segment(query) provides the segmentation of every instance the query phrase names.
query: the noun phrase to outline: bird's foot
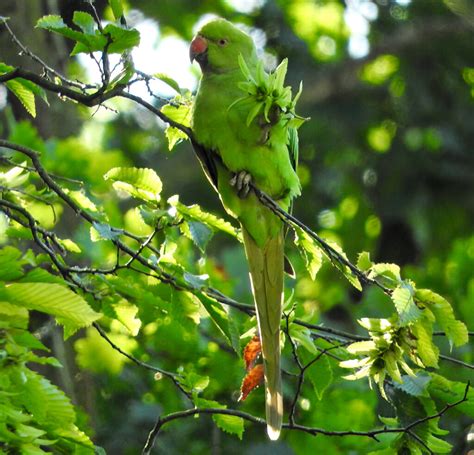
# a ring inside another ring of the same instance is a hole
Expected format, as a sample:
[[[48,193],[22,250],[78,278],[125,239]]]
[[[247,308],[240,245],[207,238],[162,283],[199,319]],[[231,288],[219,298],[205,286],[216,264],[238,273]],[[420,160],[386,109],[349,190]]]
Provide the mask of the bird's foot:
[[[246,171],[240,171],[235,173],[230,180],[230,185],[236,188],[238,196],[242,199],[246,198],[249,193],[251,188],[250,186],[252,179],[251,175]]]

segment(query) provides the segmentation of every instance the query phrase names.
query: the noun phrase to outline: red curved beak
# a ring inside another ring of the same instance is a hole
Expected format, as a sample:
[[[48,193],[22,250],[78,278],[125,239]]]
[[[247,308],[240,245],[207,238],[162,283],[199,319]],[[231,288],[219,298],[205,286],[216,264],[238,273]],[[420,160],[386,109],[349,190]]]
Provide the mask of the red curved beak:
[[[199,35],[194,37],[191,43],[189,53],[191,62],[196,59],[200,64],[205,56],[208,48],[208,43],[206,39]]]

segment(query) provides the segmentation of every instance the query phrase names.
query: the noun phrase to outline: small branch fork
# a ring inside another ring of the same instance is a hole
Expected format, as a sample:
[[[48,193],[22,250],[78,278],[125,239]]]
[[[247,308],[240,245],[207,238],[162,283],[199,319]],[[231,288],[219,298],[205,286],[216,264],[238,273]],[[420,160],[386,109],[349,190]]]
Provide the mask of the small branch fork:
[[[117,259],[114,267],[107,269],[70,266],[65,262],[65,251],[54,233],[42,228],[26,209],[6,199],[0,199],[0,210],[10,218],[31,231],[34,241],[49,257],[52,263],[72,288],[90,294],[96,299],[102,298],[97,292],[88,288],[77,276],[81,274],[110,275],[127,268],[157,279],[180,291],[185,290],[198,294],[202,293],[226,306],[232,307],[249,315],[254,315],[254,307],[238,302],[210,287],[204,287],[198,290],[192,289],[158,266],[150,262],[143,254],[147,249],[158,255],[160,252],[151,244],[157,230],[145,239],[121,229],[110,228],[118,236],[110,241],[117,247]],[[102,53],[101,62],[97,61],[101,72],[102,84],[86,84],[68,79],[52,68],[20,42],[4,19],[3,24],[22,53],[32,59],[42,67],[43,76],[19,67],[0,76],[0,84],[19,78],[27,79],[46,90],[89,107],[100,107],[108,100],[119,97],[128,99],[140,105],[170,125],[184,132],[189,138],[198,157],[205,151],[195,138],[191,129],[174,121],[163,114],[159,108],[128,91],[134,83],[144,81],[151,94],[149,83],[153,77],[137,71],[137,77],[127,83],[109,88],[111,73],[107,51],[110,41]],[[469,389],[468,382],[462,399],[447,405],[436,414],[417,420],[402,428],[385,428],[368,431],[332,431],[295,424],[296,405],[302,389],[305,372],[324,355],[335,356],[329,351],[345,346],[351,342],[365,340],[369,338],[296,319],[291,321],[312,331],[317,332],[317,336],[332,343],[331,347],[322,350],[305,366],[298,355],[296,345],[289,332],[289,315],[285,315],[286,321],[285,331],[290,343],[293,357],[299,371],[297,384],[289,414],[289,422],[282,426],[286,429],[304,432],[312,435],[368,437],[378,441],[377,436],[384,433],[406,433],[430,452],[426,445],[413,430],[422,423],[440,417],[450,409],[466,401]],[[374,285],[387,294],[391,294],[391,290],[376,280],[370,278],[307,226],[283,209],[268,195],[254,185],[250,185],[257,198],[287,225],[302,230],[317,242],[335,266],[347,267],[363,286]],[[36,172],[46,186],[68,205],[77,215],[92,225],[101,222],[77,204],[55,181],[60,179],[75,184],[81,183],[48,173],[41,164],[38,153],[28,148],[0,139],[0,146],[20,152],[31,160],[33,166],[26,169]],[[264,425],[265,420],[239,410],[208,408],[193,408],[159,417],[149,435],[143,450],[144,455],[150,453],[158,434],[164,425],[175,420],[201,414],[216,414],[236,416],[257,424]],[[178,389],[192,402],[192,395],[181,386],[180,375],[143,362],[124,351],[113,342],[98,323],[93,323],[95,328],[111,347],[137,365],[171,380]],[[447,356],[439,357],[473,370],[474,366]],[[130,238],[140,245],[134,250],[121,240],[121,236]],[[121,252],[129,258],[123,265],[119,262]],[[93,7],[94,16],[100,29],[100,19]],[[135,262],[151,272],[133,267]],[[7,158],[1,158],[10,165],[18,165]],[[52,81],[50,75],[61,81],[61,85]],[[14,189],[2,188],[2,192],[16,191]],[[155,96],[160,101],[168,101]],[[444,335],[441,331],[434,335]]]

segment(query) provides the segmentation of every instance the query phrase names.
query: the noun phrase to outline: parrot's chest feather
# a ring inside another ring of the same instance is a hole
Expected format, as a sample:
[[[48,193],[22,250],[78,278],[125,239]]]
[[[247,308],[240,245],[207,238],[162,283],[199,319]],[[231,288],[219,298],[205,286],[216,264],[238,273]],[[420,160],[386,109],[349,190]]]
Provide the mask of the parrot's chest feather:
[[[219,155],[227,168],[232,172],[246,171],[250,173],[255,184],[260,188],[275,197],[285,194],[294,184],[298,180],[289,160],[285,136],[278,126],[262,125],[257,118],[247,127],[246,121],[249,111],[253,106],[247,101],[234,102],[246,96],[244,92],[238,88],[238,83],[242,80],[238,74],[205,77],[202,81],[195,102],[193,127],[197,140],[207,148],[212,150]]]

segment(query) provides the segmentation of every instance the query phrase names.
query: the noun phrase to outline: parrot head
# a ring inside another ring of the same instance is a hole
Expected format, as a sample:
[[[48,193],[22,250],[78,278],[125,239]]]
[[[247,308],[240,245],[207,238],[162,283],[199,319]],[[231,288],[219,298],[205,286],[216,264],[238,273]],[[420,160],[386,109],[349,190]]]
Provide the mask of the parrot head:
[[[191,42],[190,51],[190,57],[191,61],[196,60],[200,65],[203,73],[224,73],[239,68],[238,57],[240,53],[247,62],[256,58],[256,51],[255,46],[251,37],[236,27],[228,21],[223,19],[215,19],[203,26]]]

